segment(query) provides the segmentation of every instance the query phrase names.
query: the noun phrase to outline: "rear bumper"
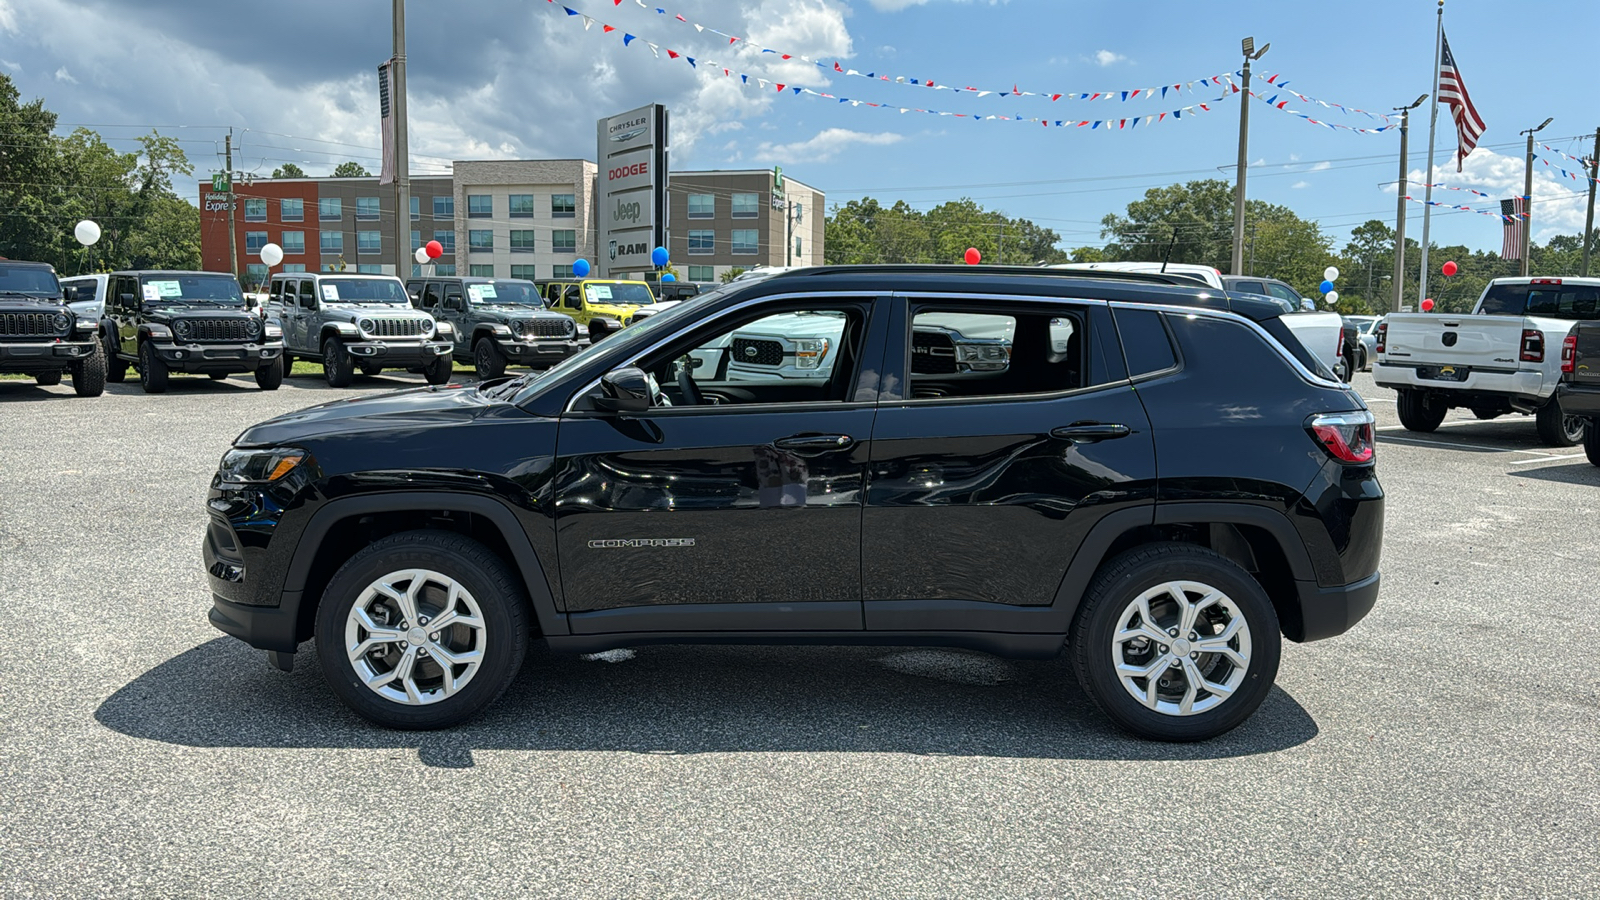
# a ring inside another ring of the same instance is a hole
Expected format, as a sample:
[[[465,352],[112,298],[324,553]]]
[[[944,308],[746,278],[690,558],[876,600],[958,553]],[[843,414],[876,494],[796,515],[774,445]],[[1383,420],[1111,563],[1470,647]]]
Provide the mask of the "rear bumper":
[[[220,372],[229,373],[252,372],[282,356],[283,348],[282,343],[263,343],[241,344],[160,343],[150,342],[155,352],[171,371],[192,374]]]
[[[419,341],[405,342],[363,341],[344,343],[344,348],[349,354],[359,360],[378,361],[387,366],[399,367],[425,365],[452,352],[453,344],[447,341]]]
[[[1600,386],[1577,385],[1570,383],[1563,383],[1558,387],[1556,395],[1563,412],[1568,415],[1584,417],[1600,421]]]
[[[1281,627],[1285,636],[1295,642],[1306,642],[1330,638],[1345,633],[1370,612],[1376,604],[1382,573],[1374,573],[1369,577],[1351,584],[1330,588],[1321,587],[1314,581],[1296,581],[1296,601],[1280,608]]]
[[[96,342],[92,340],[77,342],[52,340],[36,342],[0,342],[0,371],[16,373],[34,373],[58,370],[94,354]]]
[[[1435,368],[1439,365],[1415,362],[1399,363],[1379,360],[1372,367],[1374,381],[1379,387],[1423,389],[1445,397],[1473,395],[1523,401],[1531,407],[1541,406],[1555,391],[1554,383],[1546,383],[1543,372],[1535,370],[1485,370],[1463,365],[1470,371],[1464,381],[1445,381],[1420,376],[1419,367]],[[1460,405],[1468,405],[1464,400]]]

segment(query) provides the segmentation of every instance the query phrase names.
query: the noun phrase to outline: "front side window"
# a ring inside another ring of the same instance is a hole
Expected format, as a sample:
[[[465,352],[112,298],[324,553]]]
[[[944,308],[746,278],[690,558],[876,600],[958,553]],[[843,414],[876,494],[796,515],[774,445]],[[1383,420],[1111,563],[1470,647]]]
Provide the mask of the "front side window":
[[[993,304],[976,301],[970,304],[921,307],[914,312],[907,363],[909,394],[913,399],[958,398],[1059,393],[1087,386],[1084,349],[1085,317],[1076,308]]]
[[[381,214],[380,199],[376,197],[357,197],[356,218],[360,220],[378,220]]]
[[[304,200],[297,198],[280,199],[280,219],[285,222],[299,222],[304,220]]]
[[[534,194],[510,194],[508,200],[509,214],[510,218],[532,218],[534,214]]]
[[[552,218],[575,218],[575,194],[554,194],[552,198]]]
[[[493,231],[486,229],[474,229],[469,231],[469,252],[492,252],[494,248]]]
[[[376,254],[381,253],[381,230],[364,230],[358,232],[358,252],[362,254]]]
[[[329,198],[319,198],[318,205],[319,220],[326,221],[337,221],[342,219],[342,202],[340,198],[331,197]]]
[[[759,253],[759,232],[755,229],[735,229],[732,233],[732,253],[750,255]]]
[[[304,254],[305,250],[305,237],[303,231],[283,231],[281,237],[281,248],[286,255]]]
[[[433,219],[438,220],[454,220],[454,197],[450,195],[440,195],[433,198]]]
[[[688,197],[688,218],[714,218],[714,195],[691,193]]]
[[[492,195],[468,195],[468,218],[491,218],[493,214],[493,200]]]
[[[343,232],[336,230],[331,231],[326,230],[319,232],[319,249],[322,254],[337,254],[343,252]]]
[[[267,222],[267,200],[263,198],[246,198],[244,202],[245,221],[250,222]]]
[[[731,207],[733,218],[753,218],[758,215],[759,207],[759,194],[751,193],[737,193],[732,195]]]
[[[247,252],[252,254],[257,253],[268,243],[267,232],[263,231],[249,231],[245,235],[246,239],[245,243]]]
[[[553,247],[551,252],[560,253],[576,253],[577,246],[576,237],[576,231],[571,229],[557,229],[552,232]]]
[[[689,230],[688,235],[688,245],[687,252],[691,254],[711,254],[714,249],[715,238],[713,230]]]
[[[510,241],[509,245],[512,253],[531,253],[535,251],[535,232],[529,228],[525,230],[512,230],[509,235]]]

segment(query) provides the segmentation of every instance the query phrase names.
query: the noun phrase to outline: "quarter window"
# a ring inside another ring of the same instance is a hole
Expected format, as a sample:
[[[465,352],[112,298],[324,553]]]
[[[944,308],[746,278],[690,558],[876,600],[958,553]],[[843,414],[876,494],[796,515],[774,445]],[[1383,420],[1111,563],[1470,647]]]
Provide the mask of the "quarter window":
[[[1176,356],[1171,345],[1171,340],[1161,314],[1150,310],[1118,309],[1113,313],[1130,376],[1135,377],[1172,368],[1177,364]]]
[[[687,252],[691,254],[710,254],[714,252],[714,230],[689,230],[688,235],[688,247]]]
[[[755,229],[735,229],[732,233],[732,253],[739,255],[752,255],[759,253],[759,232]]]

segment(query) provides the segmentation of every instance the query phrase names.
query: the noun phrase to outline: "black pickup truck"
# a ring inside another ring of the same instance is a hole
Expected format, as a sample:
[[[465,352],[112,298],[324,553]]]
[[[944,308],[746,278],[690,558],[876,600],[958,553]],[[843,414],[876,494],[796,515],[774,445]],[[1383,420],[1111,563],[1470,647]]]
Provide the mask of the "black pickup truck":
[[[1581,322],[1575,325],[1564,341],[1561,356],[1561,381],[1556,391],[1561,408],[1569,415],[1589,420],[1584,445],[1588,460],[1595,466],[1600,466],[1600,322]]]

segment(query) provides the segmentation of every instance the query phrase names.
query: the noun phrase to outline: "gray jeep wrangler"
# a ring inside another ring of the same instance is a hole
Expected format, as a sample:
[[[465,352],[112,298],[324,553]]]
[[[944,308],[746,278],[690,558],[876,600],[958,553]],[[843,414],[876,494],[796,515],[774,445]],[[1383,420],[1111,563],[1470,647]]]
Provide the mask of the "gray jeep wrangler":
[[[579,337],[573,318],[545,308],[543,298],[534,282],[522,279],[498,279],[483,277],[428,277],[407,280],[407,290],[414,305],[453,327],[455,359],[473,362],[480,381],[500,377],[508,365],[515,364],[540,369],[550,367],[590,346],[589,336]]]
[[[321,362],[329,386],[348,387],[357,371],[375,377],[388,367],[423,373],[429,384],[444,384],[453,372],[451,327],[412,307],[402,282],[394,276],[333,273],[285,273],[271,277],[265,312],[267,319],[281,323],[286,349],[286,374],[297,359]]]

